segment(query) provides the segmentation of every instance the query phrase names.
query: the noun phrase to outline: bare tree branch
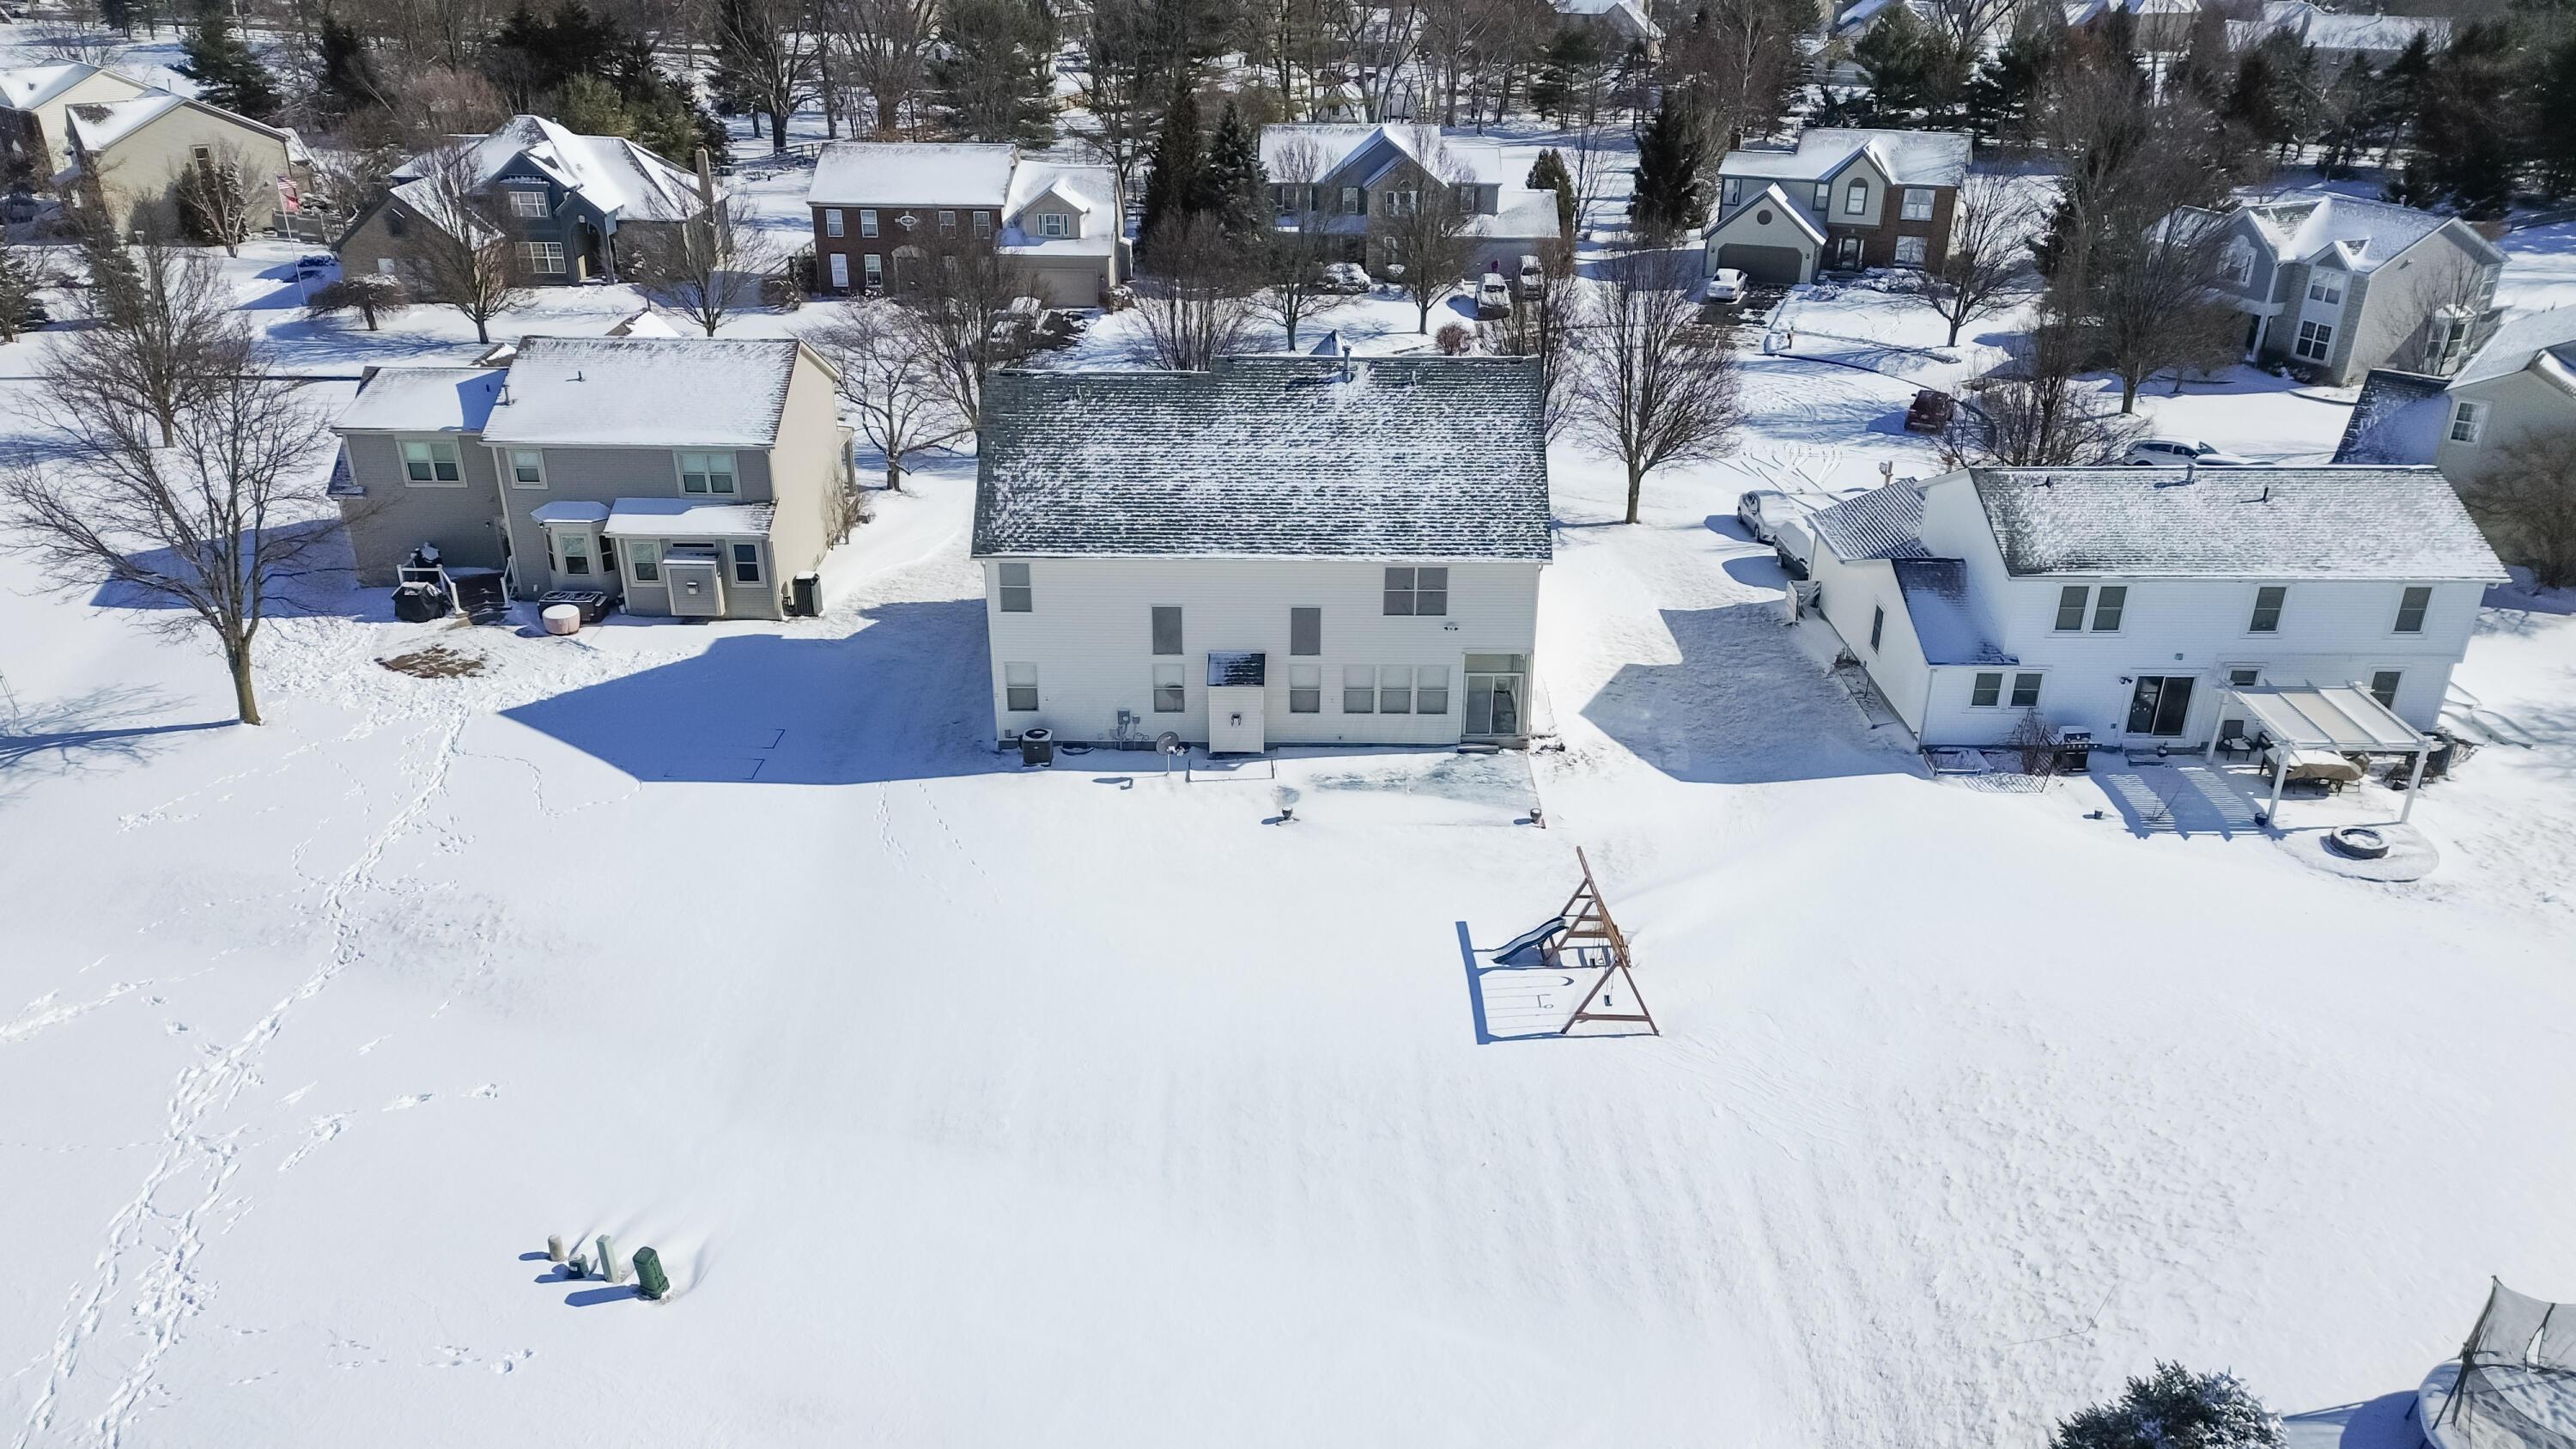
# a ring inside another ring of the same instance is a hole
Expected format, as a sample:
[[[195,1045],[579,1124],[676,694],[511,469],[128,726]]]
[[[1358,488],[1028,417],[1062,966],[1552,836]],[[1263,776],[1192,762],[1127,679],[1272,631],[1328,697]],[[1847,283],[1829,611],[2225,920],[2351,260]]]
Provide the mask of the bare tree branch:
[[[1594,285],[1584,329],[1582,363],[1574,376],[1571,417],[1578,432],[1622,461],[1627,477],[1626,523],[1638,522],[1642,483],[1647,474],[1670,463],[1718,456],[1731,449],[1742,414],[1734,352],[1722,329],[1699,325],[1692,293],[1700,273],[1699,257],[1693,251],[1634,246],[1611,255]]]

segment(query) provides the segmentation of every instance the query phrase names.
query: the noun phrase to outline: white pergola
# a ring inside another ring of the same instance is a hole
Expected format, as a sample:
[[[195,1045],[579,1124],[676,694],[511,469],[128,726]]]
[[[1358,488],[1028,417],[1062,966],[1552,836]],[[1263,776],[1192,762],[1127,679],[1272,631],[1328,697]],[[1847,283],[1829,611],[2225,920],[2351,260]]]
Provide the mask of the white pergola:
[[[2420,786],[2426,757],[2437,743],[2414,728],[2359,683],[2340,685],[2267,685],[2227,686],[2227,696],[2237,701],[2273,746],[2275,757],[2271,794],[2265,817],[2275,824],[2292,752],[2302,750],[2326,751],[2341,755],[2411,756],[2413,764],[2398,823],[2406,822]],[[2214,760],[2218,725],[2214,721],[2210,744]],[[2222,707],[2218,719],[2229,717]]]

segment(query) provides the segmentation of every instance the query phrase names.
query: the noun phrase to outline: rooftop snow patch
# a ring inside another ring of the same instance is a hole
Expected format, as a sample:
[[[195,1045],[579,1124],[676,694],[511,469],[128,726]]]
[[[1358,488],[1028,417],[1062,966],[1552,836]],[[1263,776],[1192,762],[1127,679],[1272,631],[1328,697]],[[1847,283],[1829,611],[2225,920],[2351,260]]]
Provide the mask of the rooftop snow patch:
[[[342,430],[452,433],[483,431],[506,374],[498,369],[475,367],[384,368],[362,383],[356,396],[335,423]]]
[[[523,155],[536,169],[605,214],[633,221],[679,221],[696,215],[703,207],[694,174],[623,137],[583,135],[538,115],[518,115],[487,136],[455,138],[468,149],[467,166],[474,190],[489,184]],[[428,175],[429,157],[416,158],[394,174],[398,181],[411,182]]]
[[[2428,463],[2434,459],[2450,412],[2445,379],[2375,367],[2368,373],[2332,461],[2338,464],[2399,465]]]
[[[844,141],[827,144],[820,155],[806,197],[808,204],[833,206],[1002,208],[1009,196],[1018,152],[1009,144]]]
[[[1919,537],[1923,513],[1923,498],[1913,480],[1894,481],[1814,513],[1809,522],[1818,539],[1838,557],[1846,561],[1923,556],[1924,550]]]
[[[524,340],[509,368],[503,396],[491,409],[484,431],[489,442],[540,445],[767,448],[774,442],[799,346],[793,339],[645,338],[534,338]]]
[[[147,89],[144,83],[118,73],[80,62],[70,62],[0,70],[0,107],[16,110],[31,110],[62,95],[91,76],[105,73],[139,91]]]
[[[1544,560],[1550,557],[1548,478],[1536,363],[1518,358],[1325,358],[1265,356],[1221,359],[1212,372],[1003,372],[988,382],[972,551],[977,557],[1082,555]]]
[[[1820,181],[1833,175],[1865,151],[1896,185],[1957,187],[1964,181],[1973,147],[1965,133],[1819,127],[1803,131],[1794,150],[1747,149],[1728,152],[1719,165],[1721,175]]]
[[[1500,145],[1492,140],[1466,135],[1446,135],[1435,125],[1408,123],[1313,123],[1263,126],[1259,142],[1264,167],[1275,181],[1301,170],[1291,152],[1304,146],[1313,148],[1316,181],[1330,177],[1354,158],[1382,143],[1390,161],[1398,154],[1445,177],[1453,174],[1478,184],[1509,185],[1524,179],[1505,166]]]
[[[126,101],[76,104],[68,109],[66,125],[83,151],[102,153],[172,111],[191,103],[186,98],[166,92],[151,92]],[[243,123],[259,129],[267,129],[245,119]]]
[[[755,538],[767,536],[775,511],[774,504],[719,503],[669,497],[620,497],[608,512],[605,533],[611,537],[672,538],[699,537]]]
[[[2304,192],[2245,208],[2284,262],[2305,262],[2331,252],[2338,266],[2353,272],[2369,272],[2383,265],[2445,225],[2449,218],[2408,207],[2322,192]],[[2478,243],[2500,260],[2502,254],[2480,239]]]
[[[2062,574],[2143,577],[2302,578],[2503,581],[2507,575],[2449,484],[2435,468],[2345,466],[2176,469],[2114,466],[2094,468],[2000,468],[1971,470],[1970,475],[2008,571],[2019,576]]]
[[[2544,352],[2557,358],[2563,365],[2576,366],[2576,306],[2521,314],[2504,323],[2470,359],[2451,383],[2455,387],[2481,382],[2526,369]]]
[[[1926,662],[1931,665],[2018,664],[2018,657],[2005,652],[1987,637],[1970,605],[1963,561],[1956,559],[1899,557],[1890,564]]]

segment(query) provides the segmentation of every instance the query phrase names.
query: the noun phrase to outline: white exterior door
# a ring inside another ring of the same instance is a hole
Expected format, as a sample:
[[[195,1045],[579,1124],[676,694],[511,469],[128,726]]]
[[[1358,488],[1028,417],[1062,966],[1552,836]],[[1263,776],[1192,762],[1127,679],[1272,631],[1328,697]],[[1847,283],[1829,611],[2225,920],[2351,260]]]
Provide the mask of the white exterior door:
[[[1264,688],[1256,686],[1215,686],[1208,690],[1207,704],[1209,715],[1209,750],[1211,754],[1258,754],[1266,751],[1266,728],[1264,716]]]

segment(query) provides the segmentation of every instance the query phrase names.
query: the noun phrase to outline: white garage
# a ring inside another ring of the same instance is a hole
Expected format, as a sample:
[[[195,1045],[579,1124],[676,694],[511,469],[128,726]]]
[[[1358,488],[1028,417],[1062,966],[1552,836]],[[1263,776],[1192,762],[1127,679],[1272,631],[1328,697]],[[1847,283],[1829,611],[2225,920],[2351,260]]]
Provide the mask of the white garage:
[[[1812,280],[1826,244],[1826,236],[1789,201],[1776,184],[1765,187],[1711,223],[1703,232],[1709,273],[1728,267],[1745,272],[1753,281],[1775,285],[1791,285]]]

